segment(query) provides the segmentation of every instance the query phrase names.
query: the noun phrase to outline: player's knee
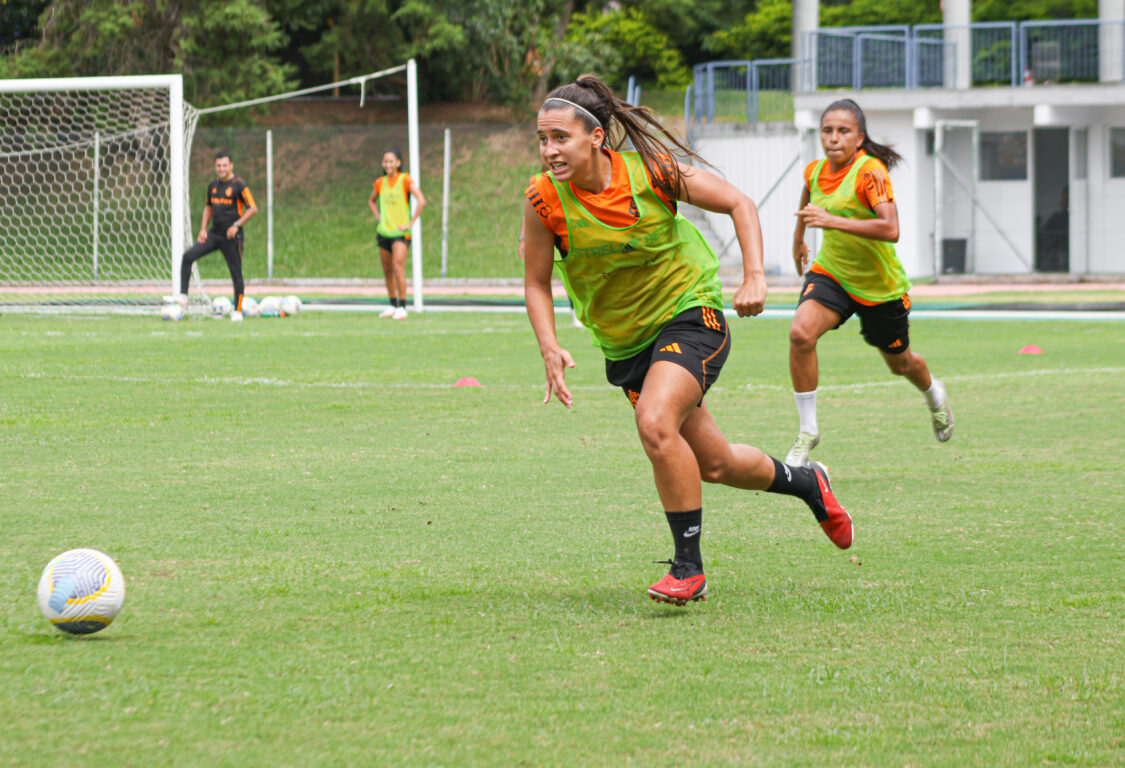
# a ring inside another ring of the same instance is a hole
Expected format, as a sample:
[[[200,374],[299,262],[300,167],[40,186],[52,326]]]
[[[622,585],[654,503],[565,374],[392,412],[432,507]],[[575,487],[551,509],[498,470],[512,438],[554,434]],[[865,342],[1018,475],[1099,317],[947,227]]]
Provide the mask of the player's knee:
[[[790,345],[797,348],[806,350],[815,349],[818,337],[812,327],[801,322],[795,321],[791,326],[789,332],[789,337]]]
[[[675,437],[676,433],[672,419],[666,417],[659,409],[647,408],[641,403],[635,412],[636,424],[639,436],[643,446],[648,454],[658,454],[666,450]]]
[[[898,355],[888,356],[885,358],[889,369],[894,374],[898,376],[904,376],[910,372],[912,365],[912,361],[908,352]]]

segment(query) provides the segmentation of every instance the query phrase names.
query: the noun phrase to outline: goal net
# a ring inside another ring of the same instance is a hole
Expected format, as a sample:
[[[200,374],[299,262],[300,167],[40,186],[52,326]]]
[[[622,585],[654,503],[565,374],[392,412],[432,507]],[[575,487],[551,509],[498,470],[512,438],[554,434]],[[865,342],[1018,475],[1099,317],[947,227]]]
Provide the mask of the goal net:
[[[188,242],[185,158],[195,124],[194,111],[184,104],[180,76],[144,76],[138,77],[0,80],[0,245],[0,310],[92,307],[122,309],[152,307],[173,288],[173,264]],[[193,303],[201,306],[207,301],[195,280]]]
[[[404,65],[339,82],[279,95],[200,110],[184,102],[180,75],[127,77],[0,80],[0,311],[47,311],[78,310],[151,312],[170,293],[187,292],[192,312],[209,312],[209,301],[196,263],[188,286],[179,286],[182,254],[193,241],[192,215],[199,216],[204,201],[194,196],[206,184],[206,178],[191,179],[193,141],[198,123],[210,113],[241,109],[343,87],[360,88],[360,107],[368,81],[405,71],[407,83],[407,169],[418,179],[417,70],[412,59]],[[250,184],[268,195],[257,194],[265,221],[254,222],[258,243],[271,243],[269,260],[272,264],[272,212],[261,198],[273,199],[269,165]],[[411,241],[415,307],[421,309],[421,226],[416,222]],[[211,174],[215,148],[205,141],[211,155],[195,165],[196,176]],[[244,155],[235,162],[245,168],[265,159]],[[313,145],[307,156],[319,157],[324,145]],[[226,269],[222,258],[205,269]],[[211,288],[218,295],[230,290]]]

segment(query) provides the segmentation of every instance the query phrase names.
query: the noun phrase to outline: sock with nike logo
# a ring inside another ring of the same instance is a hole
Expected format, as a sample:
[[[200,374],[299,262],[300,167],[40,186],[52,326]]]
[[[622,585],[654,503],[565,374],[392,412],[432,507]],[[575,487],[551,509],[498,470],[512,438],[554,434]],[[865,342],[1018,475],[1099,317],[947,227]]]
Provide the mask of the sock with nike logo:
[[[814,470],[807,467],[791,467],[769,456],[773,462],[775,470],[775,477],[771,484],[766,490],[771,493],[777,493],[794,496],[809,502],[816,494],[819,487]]]
[[[702,508],[679,512],[668,511],[665,512],[673,536],[675,547],[675,562],[691,562],[702,571],[702,563],[700,547]]]

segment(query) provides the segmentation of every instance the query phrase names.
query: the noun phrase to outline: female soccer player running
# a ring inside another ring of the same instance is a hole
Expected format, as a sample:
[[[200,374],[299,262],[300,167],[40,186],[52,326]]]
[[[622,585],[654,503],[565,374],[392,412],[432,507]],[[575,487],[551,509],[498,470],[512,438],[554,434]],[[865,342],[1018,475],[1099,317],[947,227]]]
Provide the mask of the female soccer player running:
[[[854,101],[846,99],[831,103],[822,114],[820,135],[826,158],[809,164],[806,169],[794,236],[793,254],[798,276],[807,272],[790,332],[790,371],[800,423],[799,434],[785,460],[789,466],[807,466],[811,449],[821,442],[817,416],[818,361],[816,343],[823,334],[842,325],[853,314],[859,314],[863,337],[868,344],[877,348],[893,374],[904,376],[923,393],[931,414],[931,423],[938,441],[945,442],[953,435],[954,421],[943,384],[931,376],[924,360],[909,347],[909,282],[893,246],[899,236],[897,210],[888,172],[901,158],[894,150],[869,139],[864,113]],[[811,265],[804,233],[808,226],[824,229],[821,249]]]
[[[368,204],[377,221],[376,237],[386,284],[390,305],[380,316],[400,320],[407,319],[405,265],[411,229],[421,214],[426,202],[418,185],[409,174],[401,172],[402,158],[398,148],[387,148],[382,159],[382,166],[385,174],[374,182]],[[410,209],[410,196],[415,197],[416,205],[412,217]]]
[[[573,402],[564,374],[575,362],[557,340],[551,286],[554,248],[562,255],[558,266],[579,318],[605,355],[607,380],[623,389],[635,409],[635,421],[674,540],[670,572],[647,590],[654,600],[682,605],[705,597],[707,589],[700,549],[703,481],[797,496],[808,505],[831,540],[842,549],[852,545],[852,519],[833,495],[826,470],[819,464],[790,469],[752,446],[728,444],[702,399],[720,372],[730,348],[715,255],[698,231],[676,211],[678,199],[731,216],[741,248],[745,277],[732,302],[739,317],[760,314],[767,293],[763,274],[761,233],[754,203],[734,187],[706,170],[684,166],[672,158],[673,149],[685,156],[696,156],[658,124],[647,109],[620,102],[602,80],[588,75],[552,91],[538,112],[537,131],[541,158],[548,170],[532,178],[524,211],[525,295],[528,314],[544,360],[546,384],[544,404],[554,395],[566,407]],[[636,151],[617,151],[627,138]]]

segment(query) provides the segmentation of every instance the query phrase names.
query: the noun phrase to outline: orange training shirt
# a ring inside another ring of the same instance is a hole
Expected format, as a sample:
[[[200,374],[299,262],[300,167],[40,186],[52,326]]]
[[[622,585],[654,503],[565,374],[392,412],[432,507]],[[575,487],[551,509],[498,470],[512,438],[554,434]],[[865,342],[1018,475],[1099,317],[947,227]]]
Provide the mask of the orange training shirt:
[[[633,225],[637,220],[639,213],[634,202],[625,163],[618,152],[606,152],[612,163],[611,181],[608,187],[600,193],[591,193],[570,184],[570,189],[587,210],[603,223],[613,228],[623,228]],[[540,173],[533,176],[525,194],[547,228],[555,235],[556,245],[564,256],[569,252],[569,246],[566,219],[559,197],[546,173]],[[646,170],[650,184],[662,202],[674,213],[677,209],[676,202],[656,187],[651,174]],[[660,158],[666,163],[668,158]]]
[[[889,174],[884,164],[880,162],[875,164],[870,164],[856,177],[855,188],[856,194],[860,201],[873,211],[877,205],[888,202],[895,203],[894,196]],[[832,173],[827,162],[818,179],[818,186],[823,194],[831,194],[836,191],[856,161],[867,154],[864,150],[860,150],[849,164],[836,172]],[[804,169],[804,180],[808,189],[813,171],[820,160],[815,160]]]

